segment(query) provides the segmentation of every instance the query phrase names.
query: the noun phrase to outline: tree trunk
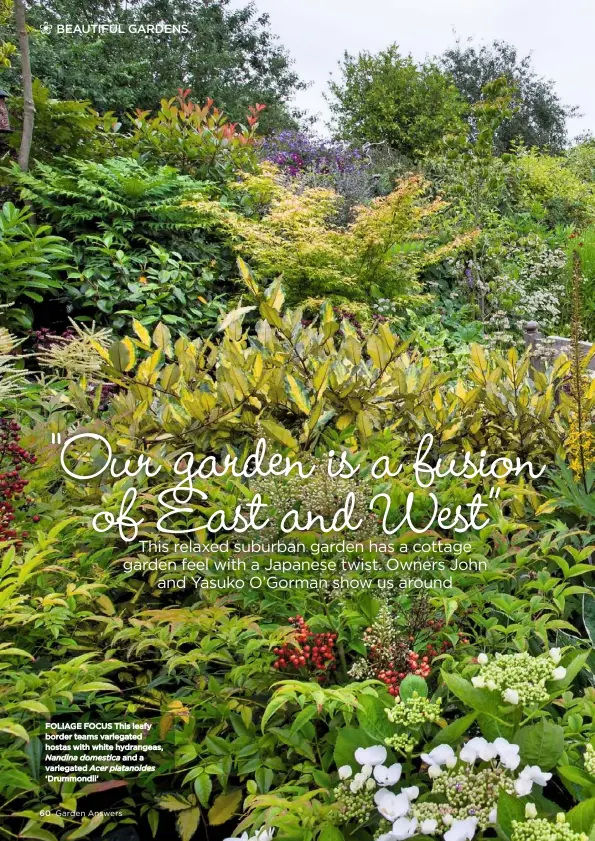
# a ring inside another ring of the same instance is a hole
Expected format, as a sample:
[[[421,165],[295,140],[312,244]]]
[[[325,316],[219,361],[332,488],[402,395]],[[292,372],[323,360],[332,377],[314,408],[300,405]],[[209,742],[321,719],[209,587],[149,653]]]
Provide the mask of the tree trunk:
[[[28,34],[26,24],[25,0],[14,0],[14,15],[19,38],[23,99],[23,122],[22,135],[18,158],[18,163],[22,171],[28,171],[30,153],[33,137],[34,119],[35,109],[34,104]]]

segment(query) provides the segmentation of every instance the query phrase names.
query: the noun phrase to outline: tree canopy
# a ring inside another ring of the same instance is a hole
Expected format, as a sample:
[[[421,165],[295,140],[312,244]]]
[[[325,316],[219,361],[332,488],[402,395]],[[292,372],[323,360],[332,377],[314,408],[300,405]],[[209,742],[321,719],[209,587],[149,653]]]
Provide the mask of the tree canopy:
[[[124,6],[107,0],[40,0],[29,12],[30,23],[38,32],[32,52],[32,72],[49,88],[52,96],[64,100],[89,100],[98,111],[112,110],[121,114],[132,108],[153,109],[162,98],[173,96],[179,87],[190,87],[195,102],[211,98],[234,119],[243,119],[250,104],[263,101],[268,106],[260,127],[264,130],[289,126],[294,122],[290,102],[293,92],[302,85],[293,69],[290,57],[270,29],[267,14],[259,14],[253,2],[235,10],[227,0],[132,0]],[[59,23],[86,26],[103,23],[119,27],[119,31],[64,35],[56,30]],[[164,31],[150,31],[147,27],[168,24]],[[181,27],[182,32],[170,32],[172,26]]]
[[[386,142],[394,149],[407,157],[416,158],[420,152],[432,150],[445,134],[460,129],[466,105],[450,78],[435,63],[416,64],[412,57],[400,55],[398,45],[392,45],[387,49],[376,54],[365,51],[355,56],[346,53],[340,66],[342,77],[340,81],[331,80],[329,101],[337,135],[345,139],[371,143]]]
[[[561,151],[567,140],[567,117],[577,115],[577,107],[564,105],[555,90],[554,82],[538,75],[533,66],[531,55],[521,57],[514,45],[496,39],[492,44],[478,47],[469,42],[464,44],[459,41],[441,56],[440,65],[451,77],[463,98],[471,104],[480,100],[484,86],[500,77],[505,77],[514,90],[512,104],[514,113],[499,127],[496,138],[497,152],[507,151],[514,140],[521,139],[527,147],[549,148],[554,152]]]

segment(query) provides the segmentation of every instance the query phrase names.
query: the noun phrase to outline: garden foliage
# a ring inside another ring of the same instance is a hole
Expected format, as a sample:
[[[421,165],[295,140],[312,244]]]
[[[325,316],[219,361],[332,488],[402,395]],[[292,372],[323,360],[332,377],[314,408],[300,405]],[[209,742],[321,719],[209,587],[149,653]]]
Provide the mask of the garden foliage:
[[[257,85],[257,63],[227,92],[232,120],[198,89],[156,90],[144,56],[117,54],[93,104],[121,111],[121,125],[81,101],[57,101],[37,85],[39,128],[30,172],[4,168],[6,199],[0,217],[0,532],[0,837],[61,841],[82,838],[277,841],[401,841],[439,837],[449,841],[589,841],[595,831],[595,579],[595,383],[583,339],[595,338],[594,154],[589,140],[559,154],[502,140],[529,100],[549,94],[526,72],[525,98],[507,79],[490,79],[472,103],[464,103],[452,80],[434,65],[420,68],[392,48],[379,56],[346,57],[344,84],[334,85],[341,142],[294,131],[261,137],[271,103],[279,125],[292,78],[283,53],[254,33],[242,41],[254,12],[190,6],[183,13],[203,32],[225,34],[221,63],[236,68],[246,54],[263,53],[265,79]],[[155,772],[113,775],[90,785],[43,779],[43,739],[46,722],[148,721],[157,751]],[[217,469],[194,482],[199,497],[171,515],[172,526],[200,544],[167,552],[153,523],[177,461],[247,459],[259,439],[271,456],[312,467],[312,476],[229,475]],[[441,474],[434,493],[454,511],[484,497],[489,524],[463,534],[434,522],[436,500],[419,488],[411,460],[430,434],[429,460],[502,458],[544,468],[516,479]],[[240,562],[251,555],[261,565],[290,563],[278,587],[244,586]],[[133,486],[143,521],[137,534],[98,531],[92,523],[113,521]],[[536,317],[543,333],[569,336],[569,354],[524,348],[523,327]],[[288,509],[320,515],[307,530],[287,535],[278,520]],[[333,528],[332,516],[350,492],[359,532]],[[96,437],[70,445],[69,460],[88,480],[78,481],[61,466],[59,443],[79,432]],[[259,498],[272,516],[262,531],[242,525],[241,515]],[[197,581],[154,562],[209,559]],[[129,477],[120,457],[152,459],[162,472]],[[352,478],[323,476],[330,449],[357,472]],[[426,532],[408,528],[389,536],[406,504]],[[117,72],[129,68],[139,99],[128,103]],[[77,74],[60,82],[72,96],[92,83]],[[204,82],[197,55],[182,54],[191,78]],[[119,456],[112,474],[105,468],[104,441]],[[50,38],[40,54],[61,54],[62,47]],[[93,48],[102,62],[110,39],[99,39]],[[391,471],[378,478],[370,466],[381,459]],[[225,528],[206,527],[211,517],[224,518]],[[57,15],[65,4],[47,3],[44,9]],[[226,563],[224,586],[214,562]],[[318,572],[298,569],[315,558]]]

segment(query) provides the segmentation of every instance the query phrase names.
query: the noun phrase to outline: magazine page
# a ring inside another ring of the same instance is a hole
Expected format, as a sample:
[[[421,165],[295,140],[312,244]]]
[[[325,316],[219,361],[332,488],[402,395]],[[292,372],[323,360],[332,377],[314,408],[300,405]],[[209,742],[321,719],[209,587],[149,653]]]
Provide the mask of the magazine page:
[[[49,841],[592,841],[595,837],[595,344],[595,106],[592,41],[595,7],[583,2],[344,0],[3,0],[0,20],[0,839]]]

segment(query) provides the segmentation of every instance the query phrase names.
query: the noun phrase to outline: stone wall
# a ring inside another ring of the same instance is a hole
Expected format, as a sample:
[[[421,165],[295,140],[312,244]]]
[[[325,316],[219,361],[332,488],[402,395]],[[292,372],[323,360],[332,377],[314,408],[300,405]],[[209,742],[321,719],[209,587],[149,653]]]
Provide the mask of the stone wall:
[[[556,357],[563,353],[570,357],[571,353],[571,339],[557,336],[550,336],[544,337],[539,331],[539,327],[538,323],[534,321],[529,321],[525,326],[525,342],[528,348],[532,349],[535,360],[535,368],[543,368],[543,360],[546,355]],[[589,352],[592,346],[590,342],[580,341],[581,352],[585,355]],[[595,355],[589,362],[588,369],[595,373]],[[543,353],[538,352],[540,344],[542,347]]]

